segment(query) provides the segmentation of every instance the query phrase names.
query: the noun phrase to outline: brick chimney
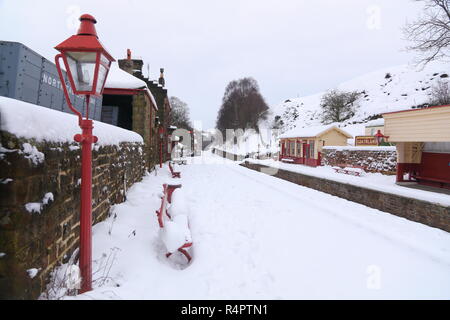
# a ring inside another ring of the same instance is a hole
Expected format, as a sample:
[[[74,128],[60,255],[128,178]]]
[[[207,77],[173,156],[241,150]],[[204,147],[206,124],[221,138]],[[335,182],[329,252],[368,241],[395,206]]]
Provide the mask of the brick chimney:
[[[131,50],[127,48],[127,58],[118,60],[119,67],[123,70],[139,78],[143,78],[142,70],[143,66],[143,60],[139,59],[133,59],[132,57]]]
[[[165,87],[164,70],[164,68],[160,68],[160,77],[158,83],[163,87]]]

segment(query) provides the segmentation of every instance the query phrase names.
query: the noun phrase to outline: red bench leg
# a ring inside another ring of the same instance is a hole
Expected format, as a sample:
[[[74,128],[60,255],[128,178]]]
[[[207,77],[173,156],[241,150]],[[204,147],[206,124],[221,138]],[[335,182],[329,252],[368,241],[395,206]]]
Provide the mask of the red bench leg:
[[[187,258],[188,262],[191,262],[192,258],[190,254],[184,249],[191,247],[192,245],[192,243],[189,243],[178,249],[178,251],[184,255]],[[173,254],[171,253],[167,253],[166,256],[166,258],[168,258]]]
[[[177,250],[180,252],[187,258],[188,262],[191,262],[192,258],[188,252],[184,249],[181,248]],[[168,258],[173,254],[171,253],[167,253],[166,256],[166,258]]]
[[[178,250],[178,251],[182,253],[188,260],[188,262],[191,262],[192,258],[189,253],[185,250],[181,248]]]

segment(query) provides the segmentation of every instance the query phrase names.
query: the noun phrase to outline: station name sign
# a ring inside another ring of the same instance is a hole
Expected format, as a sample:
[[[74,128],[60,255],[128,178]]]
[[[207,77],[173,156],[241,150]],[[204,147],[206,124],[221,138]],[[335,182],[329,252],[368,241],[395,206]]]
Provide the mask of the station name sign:
[[[378,144],[377,139],[373,136],[356,136],[355,139],[355,146],[378,146]]]

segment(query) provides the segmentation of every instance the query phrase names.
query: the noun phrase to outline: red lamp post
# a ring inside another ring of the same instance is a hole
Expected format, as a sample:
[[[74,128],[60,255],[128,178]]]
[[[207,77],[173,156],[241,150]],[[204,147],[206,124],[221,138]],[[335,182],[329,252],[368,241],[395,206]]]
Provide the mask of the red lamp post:
[[[61,52],[55,57],[55,61],[64,92],[65,98],[70,109],[78,116],[78,121],[83,133],[74,135],[74,141],[81,143],[82,154],[81,181],[80,238],[80,253],[79,264],[82,279],[80,293],[92,290],[92,165],[92,144],[97,142],[98,138],[92,134],[93,128],[93,121],[89,119],[90,96],[101,96],[111,64],[115,60],[106,50],[99,41],[95,27],[96,19],[90,15],[85,14],[80,17],[81,23],[77,35],[72,36],[54,48]],[[63,60],[71,88],[76,95],[86,95],[85,117],[77,110],[72,105],[60,65],[61,57]]]
[[[163,160],[162,151],[163,147],[162,149],[164,134],[164,129],[161,125],[159,128],[160,142],[160,168],[162,168],[162,162]]]
[[[384,138],[388,139],[389,137],[390,136],[385,136],[385,135],[381,133],[381,130],[377,130],[379,131],[375,134],[376,141],[377,139],[378,146],[382,143]]]

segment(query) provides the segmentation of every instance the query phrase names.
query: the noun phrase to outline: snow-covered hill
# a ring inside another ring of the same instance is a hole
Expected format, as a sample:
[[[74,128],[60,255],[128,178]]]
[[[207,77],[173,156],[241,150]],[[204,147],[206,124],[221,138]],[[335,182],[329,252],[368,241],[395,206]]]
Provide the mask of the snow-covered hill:
[[[343,91],[355,91],[361,93],[358,103],[359,107],[353,117],[346,121],[337,125],[354,136],[365,134],[365,125],[378,123],[382,113],[391,112],[420,107],[430,102],[432,89],[439,81],[450,83],[450,62],[435,61],[422,68],[409,65],[404,65],[388,68],[367,74],[342,83],[335,88],[329,88],[323,92],[316,94],[299,98],[288,99],[284,102],[271,108],[270,115],[266,122],[262,121],[260,125],[264,133],[274,124],[276,116],[280,118],[282,124],[279,128],[282,133],[295,128],[303,128],[320,125],[322,120],[320,106],[322,97],[328,90],[335,89]],[[224,146],[217,145],[217,149],[222,149],[232,153],[241,154],[247,154],[256,153],[259,149],[261,153],[270,152],[275,153],[278,149],[278,140],[272,134],[265,138],[249,132],[240,137],[237,144],[233,144],[233,141],[227,141]],[[350,146],[355,141],[349,140]]]
[[[384,113],[413,108],[430,102],[431,89],[440,81],[449,82],[450,70],[450,62],[437,61],[429,64],[423,69],[414,66],[406,65],[388,68],[361,76],[341,84],[336,89],[344,91],[356,91],[362,93],[358,102],[360,107],[354,116],[339,126],[346,127],[351,134],[364,134],[361,131],[363,127],[362,123],[366,123]],[[288,130],[297,127],[304,127],[321,124],[321,109],[320,104],[324,91],[317,94],[300,98],[290,99],[272,108],[273,117],[280,116],[283,123],[282,130]]]

